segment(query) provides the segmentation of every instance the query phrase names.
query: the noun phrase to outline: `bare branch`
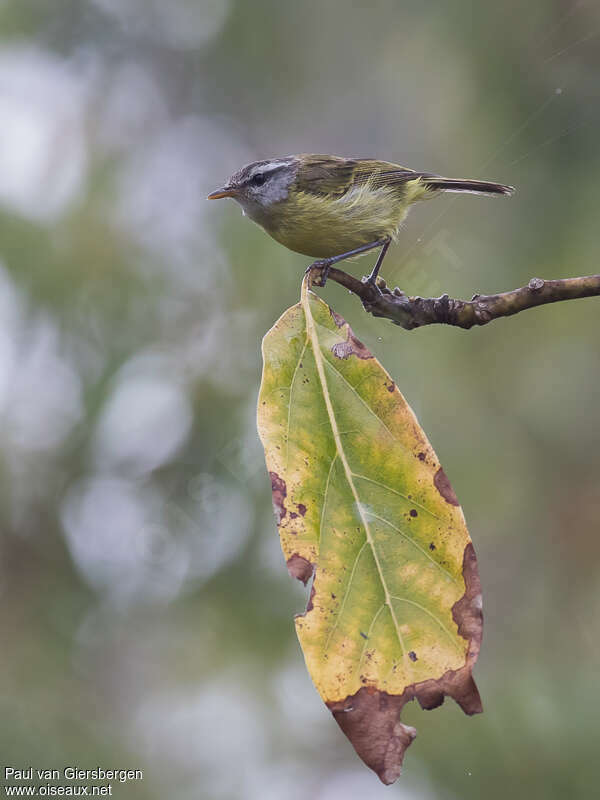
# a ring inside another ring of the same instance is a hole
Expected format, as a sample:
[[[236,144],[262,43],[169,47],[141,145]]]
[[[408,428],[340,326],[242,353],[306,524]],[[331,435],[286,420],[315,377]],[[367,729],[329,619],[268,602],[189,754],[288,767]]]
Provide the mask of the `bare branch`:
[[[600,296],[600,274],[556,280],[531,279],[527,286],[503,293],[491,295],[476,295],[469,301],[449,298],[447,293],[438,298],[410,297],[397,288],[390,290],[383,279],[379,278],[375,287],[338,269],[331,267],[327,277],[348,289],[360,298],[365,309],[374,316],[386,318],[407,330],[431,324],[445,324],[468,329],[474,326],[481,326],[501,317],[506,317],[540,305],[592,296]],[[310,280],[315,285],[322,285],[323,266],[316,266],[311,271]]]

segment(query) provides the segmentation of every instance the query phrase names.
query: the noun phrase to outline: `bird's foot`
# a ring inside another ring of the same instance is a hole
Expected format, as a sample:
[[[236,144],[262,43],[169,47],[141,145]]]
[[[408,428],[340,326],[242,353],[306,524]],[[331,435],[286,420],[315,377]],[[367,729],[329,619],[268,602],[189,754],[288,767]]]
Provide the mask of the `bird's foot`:
[[[383,289],[387,288],[386,282],[381,276],[375,275],[374,276],[372,272],[369,276],[362,276],[361,282],[374,288],[380,291]]]
[[[328,259],[322,259],[314,262],[308,266],[304,274],[318,273],[313,282],[316,286],[324,287],[327,281],[331,265],[331,261]]]

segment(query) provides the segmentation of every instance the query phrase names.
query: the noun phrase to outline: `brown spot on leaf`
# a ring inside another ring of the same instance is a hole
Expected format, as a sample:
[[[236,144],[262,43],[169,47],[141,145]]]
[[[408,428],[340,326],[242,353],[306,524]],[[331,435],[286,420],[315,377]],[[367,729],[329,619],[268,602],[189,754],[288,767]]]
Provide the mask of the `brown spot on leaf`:
[[[313,582],[309,598],[305,613],[307,613],[313,609],[313,600],[316,591],[314,581]]]
[[[481,584],[478,571],[477,560],[473,544],[470,542],[466,545],[463,557],[463,576],[465,583],[465,593],[461,599],[456,602],[452,609],[453,618],[458,627],[458,632],[460,636],[469,641],[470,645],[467,658],[471,660],[471,668],[477,659],[482,639],[483,622]]]
[[[305,516],[307,509],[306,505],[300,503],[296,506],[300,515]]]
[[[418,516],[418,511],[417,513],[416,509],[411,509],[409,513],[412,518],[413,516],[413,518]]]
[[[423,462],[426,460],[426,454],[423,452],[419,452],[418,455],[418,459]]]
[[[305,558],[297,553],[294,553],[286,561],[288,572],[291,577],[301,580],[305,586],[311,577],[312,577],[314,569],[313,564]]]
[[[482,711],[481,699],[472,676],[472,670],[478,656],[482,635],[481,589],[473,544],[469,543],[465,548],[463,559],[463,575],[465,583],[465,595],[455,603],[452,609],[453,618],[458,627],[458,634],[468,641],[465,663],[460,669],[448,671],[438,679],[431,679],[407,686],[401,695],[391,695],[372,686],[362,688],[355,694],[340,701],[327,704],[337,722],[354,747],[357,753],[368,766],[375,771],[384,784],[393,783],[400,775],[404,753],[416,736],[416,729],[402,724],[400,717],[404,704],[416,698],[423,709],[433,709],[442,704],[446,695],[452,697],[467,715],[471,715]],[[418,659],[413,650],[407,653],[412,662]]]
[[[299,516],[298,513],[291,511],[289,515],[290,517],[290,519],[295,519]]]
[[[442,467],[440,467],[435,474],[434,479],[434,484],[441,495],[448,503],[455,506],[459,506],[459,502],[453,489]]]
[[[429,549],[432,551],[434,551],[436,548],[435,544],[432,541],[429,545]]]
[[[393,393],[395,389],[395,384],[393,381],[391,384],[386,386],[387,390],[391,393]]]
[[[465,548],[463,559],[463,575],[465,583],[465,595],[454,604],[452,611],[453,618],[458,628],[458,634],[469,642],[464,666],[456,670],[449,670],[438,680],[431,679],[407,688],[404,693],[411,690],[423,709],[432,709],[442,704],[446,695],[452,697],[467,715],[471,715],[483,711],[479,693],[471,673],[478,656],[482,639],[483,623],[481,595],[481,587],[473,544],[469,543]]]
[[[284,503],[287,493],[285,481],[274,472],[269,472],[271,482],[273,507],[277,522],[278,525],[280,525],[287,512]]]
[[[332,348],[332,352],[335,357],[342,359],[346,359],[355,354],[358,358],[365,359],[373,358],[372,354],[361,341],[357,339],[349,325],[338,315],[332,312],[335,323],[340,328],[345,324],[347,328],[347,332],[346,341],[337,343]]]
[[[344,318],[332,309],[330,307],[330,312],[333,319],[337,327],[340,328],[345,324],[346,324]]]
[[[417,735],[415,729],[400,722],[400,713],[406,701],[403,696],[393,696],[370,687],[363,687],[354,695],[342,701],[328,704],[337,723],[353,745],[357,753],[368,766],[375,771],[384,784],[392,784],[400,774],[404,752]]]

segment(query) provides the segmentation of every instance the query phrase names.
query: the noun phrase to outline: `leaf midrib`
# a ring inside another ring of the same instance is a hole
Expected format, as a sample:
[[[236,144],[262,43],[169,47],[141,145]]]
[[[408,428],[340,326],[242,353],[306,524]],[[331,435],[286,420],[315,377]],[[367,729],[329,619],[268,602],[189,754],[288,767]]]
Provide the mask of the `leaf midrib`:
[[[389,610],[407,669],[411,669],[412,665],[407,656],[407,652],[396,616],[392,604],[392,596],[388,588],[374,543],[373,537],[359,497],[358,492],[353,480],[353,473],[349,465],[342,443],[327,383],[322,353],[316,329],[316,324],[312,316],[308,291],[308,282],[305,277],[302,286],[302,292],[301,301],[304,312],[307,332],[310,339],[318,375],[337,452],[343,467],[346,479],[353,495],[364,528],[367,541],[371,549],[378,574],[384,592],[385,602]]]

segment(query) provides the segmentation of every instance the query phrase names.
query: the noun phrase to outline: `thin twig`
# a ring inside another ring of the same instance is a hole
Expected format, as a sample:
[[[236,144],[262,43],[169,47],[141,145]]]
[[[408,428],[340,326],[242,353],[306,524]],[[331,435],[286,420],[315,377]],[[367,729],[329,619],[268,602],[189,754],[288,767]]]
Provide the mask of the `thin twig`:
[[[503,293],[491,295],[476,295],[469,301],[449,298],[447,293],[438,298],[426,298],[408,296],[398,288],[390,290],[383,279],[379,278],[376,287],[331,266],[327,278],[345,287],[360,298],[365,309],[374,316],[386,318],[407,330],[431,324],[445,324],[465,329],[486,324],[495,319],[512,315],[533,307],[561,301],[600,295],[600,274],[556,280],[531,279],[527,286]],[[315,266],[311,273],[311,282],[315,285],[321,285],[323,267]]]

